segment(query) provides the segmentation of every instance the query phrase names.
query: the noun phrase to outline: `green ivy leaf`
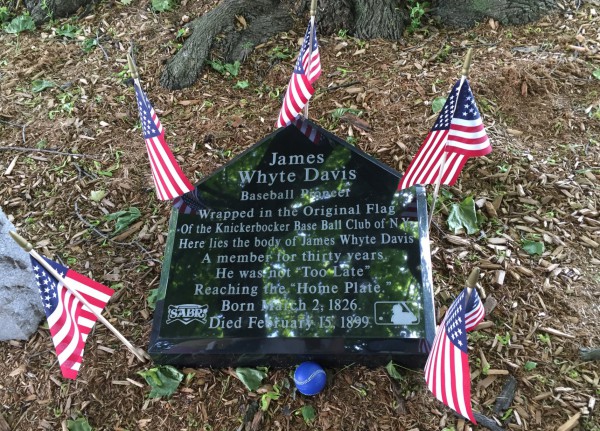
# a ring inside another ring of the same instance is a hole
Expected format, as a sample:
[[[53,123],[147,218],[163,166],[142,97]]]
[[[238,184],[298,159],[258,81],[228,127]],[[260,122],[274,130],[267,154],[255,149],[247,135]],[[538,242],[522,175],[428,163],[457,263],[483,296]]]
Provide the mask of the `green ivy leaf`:
[[[233,87],[236,88],[245,89],[249,87],[249,82],[246,80],[242,81],[237,81],[236,85]]]
[[[316,416],[315,409],[310,405],[305,405],[300,408],[300,411],[305,422],[308,424],[314,420]]]
[[[7,21],[10,16],[10,14],[8,9],[6,6],[2,6],[1,8],[0,6],[0,23],[3,23]]]
[[[238,367],[236,370],[236,375],[248,389],[250,391],[256,391],[260,387],[262,380],[266,377],[266,373],[260,370],[255,369],[251,368]]]
[[[184,375],[171,365],[161,365],[155,368],[152,368],[146,371],[141,371],[137,373],[142,376],[150,386],[152,388],[148,398],[159,398],[166,395],[168,397],[175,393],[184,376]]]
[[[595,69],[592,73],[592,76],[595,77],[595,78],[600,80],[600,67],[599,69]]]
[[[170,11],[172,9],[172,5],[170,0],[152,0],[152,7],[155,11],[160,12]]]
[[[439,97],[435,99],[434,99],[432,103],[432,110],[434,114],[440,112],[446,102],[446,98],[444,97]]]
[[[473,198],[469,195],[461,204],[453,203],[448,218],[448,226],[455,234],[463,228],[466,229],[468,235],[478,232],[481,220],[477,214]]]
[[[35,24],[32,18],[28,15],[20,15],[12,20],[5,28],[5,32],[12,34],[18,34],[27,30],[31,31],[35,30]]]
[[[390,376],[391,377],[396,380],[403,380],[403,376],[398,372],[392,360],[385,367],[387,371]]]
[[[103,190],[95,190],[90,192],[90,198],[92,201],[99,202],[106,196],[107,192]]]
[[[269,391],[262,395],[261,400],[261,408],[263,411],[267,411],[270,404],[271,400],[277,400],[280,398],[281,394],[279,393],[279,389],[275,386],[273,391]]]
[[[140,217],[141,217],[141,213],[137,207],[131,207],[127,210],[123,210],[105,216],[105,219],[109,221],[116,221],[114,234],[118,233],[128,227],[129,225]]]
[[[56,32],[57,35],[60,36],[67,38],[72,39],[76,38],[81,32],[81,29],[73,25],[69,24],[65,24],[57,29]]]
[[[235,77],[239,74],[240,66],[240,62],[236,60],[233,64],[225,64],[224,67],[225,69],[230,75]]]
[[[537,363],[532,361],[527,361],[524,365],[524,369],[527,371],[531,371],[537,367]]]
[[[225,69],[223,65],[220,61],[216,60],[211,60],[207,62],[209,63],[209,65],[216,71],[223,74],[224,72],[225,74]]]
[[[68,430],[71,431],[92,431],[92,427],[89,424],[85,418],[81,417],[73,421],[74,420],[68,420],[67,425]]]
[[[32,92],[37,93],[44,91],[46,89],[54,87],[55,85],[52,81],[44,80],[36,80],[32,81]]]
[[[530,255],[541,255],[545,252],[545,247],[543,242],[527,240],[523,240],[522,243],[522,249]]]

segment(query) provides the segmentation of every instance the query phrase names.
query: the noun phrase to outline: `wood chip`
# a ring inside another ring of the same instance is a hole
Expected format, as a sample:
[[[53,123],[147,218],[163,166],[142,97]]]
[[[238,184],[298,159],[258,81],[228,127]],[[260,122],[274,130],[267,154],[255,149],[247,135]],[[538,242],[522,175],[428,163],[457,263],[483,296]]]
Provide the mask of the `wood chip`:
[[[525,267],[521,266],[517,266],[516,268],[515,266],[515,270],[521,274],[528,277],[533,277],[534,275],[533,271]]]
[[[9,376],[12,377],[19,375],[25,372],[26,370],[24,363],[17,368],[9,373]]]
[[[485,301],[484,306],[485,312],[485,316],[489,316],[497,305],[498,301],[493,297],[492,296],[488,296]]]
[[[8,424],[4,418],[4,417],[1,413],[0,416],[0,431],[10,431]]]
[[[496,369],[490,369],[487,374],[490,375],[509,375],[509,371],[508,370]]]
[[[475,330],[481,330],[490,328],[496,325],[491,321],[484,321],[476,326],[474,329]]]
[[[585,244],[586,245],[593,248],[597,248],[600,247],[600,244],[597,242],[585,236],[580,236],[581,239]]]
[[[102,345],[99,345],[97,346],[98,350],[101,350],[105,352],[113,354],[114,352],[115,354],[115,350]]]
[[[568,421],[562,424],[557,430],[558,431],[567,431],[571,430],[577,425],[579,420],[581,416],[581,412],[577,412],[574,416],[570,417]]]
[[[575,338],[577,338],[575,336],[568,334],[552,328],[546,327],[540,327],[539,329],[543,331],[557,336],[574,339]]]
[[[17,160],[19,156],[15,156],[9,165],[4,174],[4,176],[9,176],[14,168],[16,164]]]
[[[498,216],[497,212],[492,202],[486,201],[484,204],[484,208],[490,218],[497,218]]]
[[[128,378],[126,378],[127,381],[132,384],[141,388],[143,388],[145,385],[132,379]]]
[[[451,235],[449,234],[445,236],[446,240],[452,244],[457,245],[465,246],[469,246],[470,245],[470,241],[461,237],[455,235]]]
[[[502,270],[496,270],[494,274],[494,278],[492,282],[492,283],[497,286],[501,286],[504,284],[505,274],[506,276],[506,271]]]

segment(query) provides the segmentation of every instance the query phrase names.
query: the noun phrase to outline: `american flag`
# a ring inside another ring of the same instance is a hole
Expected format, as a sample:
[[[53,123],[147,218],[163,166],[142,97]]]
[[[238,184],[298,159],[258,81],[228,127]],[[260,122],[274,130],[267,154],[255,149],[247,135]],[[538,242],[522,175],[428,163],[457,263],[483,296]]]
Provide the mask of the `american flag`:
[[[76,379],[81,363],[86,339],[97,319],[95,315],[72,294],[64,285],[62,281],[56,278],[48,271],[42,265],[35,257],[31,256],[32,265],[46,315],[50,332],[56,349],[58,360],[63,377],[71,379]],[[99,314],[115,291],[72,270],[65,267],[60,264],[41,256],[65,281],[71,289],[76,290]]]
[[[153,181],[155,185],[159,200],[166,200],[173,199],[193,189],[192,185],[179,166],[168,146],[165,140],[165,132],[157,115],[144,92],[141,88],[139,82],[135,80],[134,85],[142,129],[147,151],[150,161]]]
[[[308,26],[305,37],[286,92],[277,123],[277,127],[284,127],[292,122],[300,113],[308,101],[315,91],[312,85],[319,77],[321,73],[321,64],[314,22],[311,20]],[[309,48],[311,31],[312,29],[312,56]]]
[[[464,165],[469,157],[483,156],[491,152],[492,148],[484,127],[467,79],[464,77],[456,82],[446,102],[429,134],[408,167],[399,184],[399,190],[404,189],[416,184],[435,184],[440,177],[440,169],[442,169],[440,184],[453,185],[456,181]]]
[[[197,214],[199,210],[207,208],[205,204],[201,199],[197,188],[194,188],[193,190],[182,195],[174,199],[173,206],[177,209],[179,213],[188,214]]]
[[[476,423],[471,406],[471,393],[470,372],[467,349],[467,332],[473,330],[478,323],[483,319],[485,312],[476,290],[472,290],[471,294],[468,293],[469,289],[465,288],[451,305],[438,329],[424,369],[426,383],[436,398],[464,417]]]

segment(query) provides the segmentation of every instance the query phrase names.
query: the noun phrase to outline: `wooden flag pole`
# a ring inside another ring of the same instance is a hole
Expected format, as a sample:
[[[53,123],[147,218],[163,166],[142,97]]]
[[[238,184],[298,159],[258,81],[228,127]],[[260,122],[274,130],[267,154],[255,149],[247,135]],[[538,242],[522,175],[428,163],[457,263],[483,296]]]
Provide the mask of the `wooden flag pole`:
[[[438,177],[436,181],[433,194],[432,199],[431,211],[429,216],[428,227],[429,228],[431,224],[438,196],[443,174],[446,161],[446,152],[443,150]],[[468,75],[471,63],[472,57],[473,48],[469,48],[465,57],[461,73],[461,85],[459,88],[459,93],[462,86]],[[452,114],[453,119],[456,109],[456,103]]]
[[[469,72],[472,58],[473,48],[469,48],[466,55],[463,63],[463,67],[461,73],[462,76],[467,77]]]
[[[476,285],[479,278],[480,273],[480,269],[479,267],[475,267],[471,272],[468,278],[466,283],[467,291],[467,302]]]
[[[308,65],[306,73],[307,73],[307,77],[310,77],[313,49],[315,19],[317,8],[317,0],[312,0],[310,10],[310,27],[309,44],[309,48]],[[303,114],[304,118],[308,119],[308,109],[310,100],[308,100],[303,109]]]
[[[127,53],[127,58],[129,70],[132,78],[136,83],[136,84],[140,85],[139,80],[139,75],[138,70],[132,57],[133,45],[131,45],[130,49]]]
[[[9,231],[9,233],[15,242],[27,252],[54,277],[62,283],[68,291],[72,294],[95,315],[97,319],[105,325],[140,361],[144,362],[150,358],[145,351],[132,345],[118,330],[90,305],[85,298],[83,298],[79,292],[71,287],[64,278],[47,263],[45,259],[40,256],[33,248],[32,244],[27,241],[14,231]]]

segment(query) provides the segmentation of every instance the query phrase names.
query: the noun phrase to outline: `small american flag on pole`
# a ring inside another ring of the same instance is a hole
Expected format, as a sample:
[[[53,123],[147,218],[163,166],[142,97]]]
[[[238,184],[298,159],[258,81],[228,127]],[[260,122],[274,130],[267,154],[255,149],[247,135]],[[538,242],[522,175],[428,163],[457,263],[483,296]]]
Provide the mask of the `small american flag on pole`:
[[[464,417],[476,423],[471,406],[471,393],[470,372],[467,349],[467,332],[473,330],[478,323],[483,319],[485,312],[476,290],[474,288],[469,296],[469,289],[465,288],[452,304],[439,327],[424,369],[425,379],[429,389],[437,399]]]
[[[165,140],[165,132],[157,115],[144,92],[141,88],[138,80],[134,80],[134,85],[142,129],[147,151],[150,161],[153,181],[156,189],[159,200],[166,200],[173,199],[193,189],[193,186],[184,174],[174,157]]]
[[[484,127],[467,79],[463,76],[454,86],[447,99],[434,125],[404,174],[397,189],[404,189],[416,184],[434,184],[439,180],[441,184],[453,185],[456,181],[466,162],[469,157],[483,156],[491,152],[492,148]]]
[[[284,127],[294,121],[295,118],[299,116],[302,110],[315,91],[313,84],[319,77],[321,73],[321,64],[314,20],[311,19],[307,29],[303,43],[297,60],[286,92],[277,123],[277,127]],[[312,32],[312,50],[310,49],[311,37]]]
[[[62,374],[66,378],[75,379],[80,368],[86,339],[97,319],[95,315],[84,305],[64,286],[63,282],[57,279],[48,271],[31,255],[32,263],[36,280],[47,318],[49,328],[56,351],[59,364]],[[53,261],[41,256],[68,284],[70,288],[75,290],[100,314],[114,291],[107,287]]]

